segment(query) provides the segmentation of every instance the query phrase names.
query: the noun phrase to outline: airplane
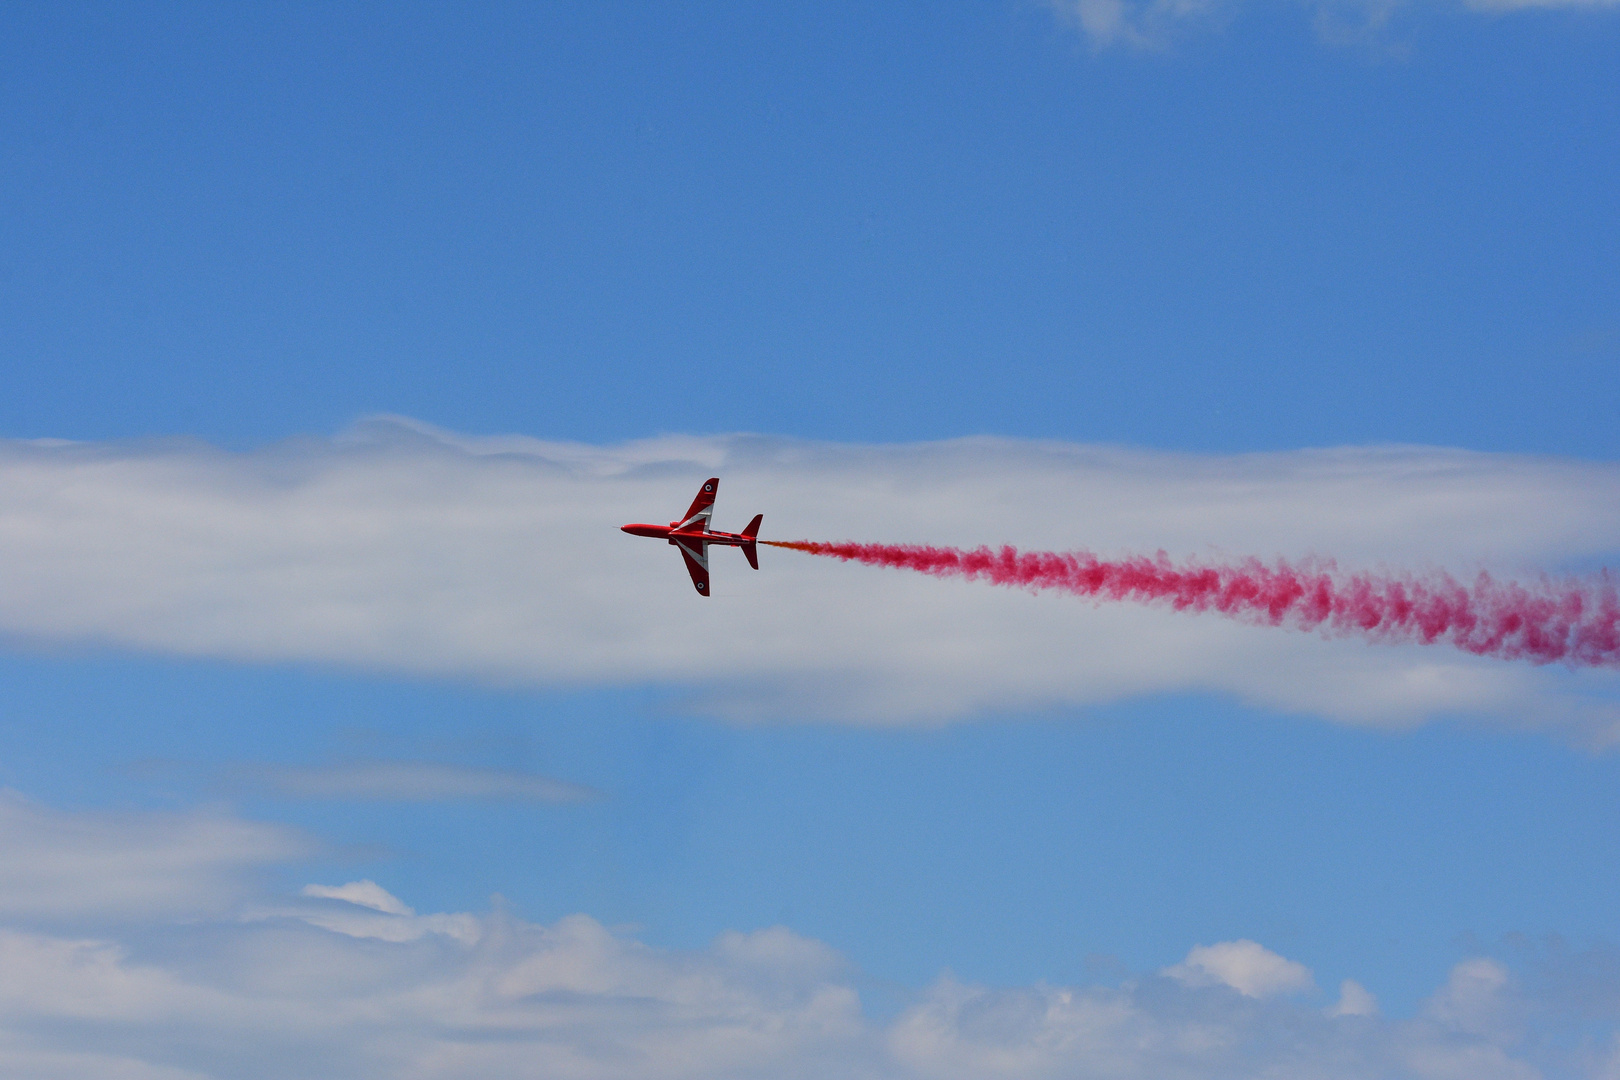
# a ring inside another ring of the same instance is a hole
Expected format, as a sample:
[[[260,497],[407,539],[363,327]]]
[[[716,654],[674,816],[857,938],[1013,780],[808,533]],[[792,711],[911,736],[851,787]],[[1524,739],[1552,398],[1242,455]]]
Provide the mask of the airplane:
[[[748,562],[756,571],[758,566],[756,539],[763,515],[757,513],[740,534],[709,530],[713,505],[720,480],[716,477],[706,480],[683,518],[664,526],[648,524],[628,524],[621,527],[621,531],[638,536],[665,539],[680,551],[695,587],[700,595],[710,596],[708,545],[715,544],[740,547]]]

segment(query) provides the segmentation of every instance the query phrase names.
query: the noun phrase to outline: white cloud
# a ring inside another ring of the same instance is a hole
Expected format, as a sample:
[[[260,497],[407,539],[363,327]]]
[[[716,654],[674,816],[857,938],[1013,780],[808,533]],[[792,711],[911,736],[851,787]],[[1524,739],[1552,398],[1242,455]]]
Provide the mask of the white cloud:
[[[205,1074],[191,1070],[152,1065],[124,1056],[75,1051],[70,1049],[39,1049],[7,1039],[0,1043],[0,1075],[38,1080],[168,1080],[207,1080]]]
[[[1485,12],[1501,12],[1530,9],[1570,8],[1598,10],[1620,6],[1620,0],[1465,0],[1465,6],[1473,10]]]
[[[1231,10],[1234,5],[1213,0],[1047,0],[1059,21],[1079,30],[1096,50],[1119,44],[1153,50],[1162,49],[1173,40],[1177,32],[1191,25],[1218,25],[1221,15]]]
[[[1120,45],[1150,50],[1162,50],[1188,31],[1223,27],[1243,6],[1234,0],[1046,0],[1059,22],[1078,30],[1095,50]],[[1421,9],[1424,5],[1403,0],[1306,0],[1305,6],[1314,10],[1313,24],[1321,40],[1333,45],[1375,44],[1397,11]],[[1620,0],[1461,0],[1464,9],[1484,13],[1502,13],[1534,9],[1573,9],[1604,10],[1620,6]]]
[[[352,908],[352,923],[296,906],[211,925],[181,946],[132,948],[113,942],[0,930],[0,1068],[10,1053],[29,1075],[251,1078],[317,1074],[334,1077],[545,1077],[638,1078],[853,1076],[879,1080],[992,1080],[999,1077],[1193,1078],[1234,1076],[1531,1078],[1540,1073],[1495,1029],[1434,1019],[1388,1021],[1368,1013],[1331,1016],[1281,998],[1264,1001],[1152,977],[1110,987],[983,988],[943,977],[889,1022],[866,1017],[844,961],[826,946],[782,928],[723,935],[705,950],[654,949],[580,914],[543,927],[504,913],[417,916],[370,882],[320,890],[328,903]],[[1471,979],[1471,960],[1451,980]],[[400,929],[378,932],[377,923],[392,920]]]
[[[0,791],[0,919],[58,922],[94,919],[167,917],[218,913],[239,901],[249,887],[248,870],[314,853],[314,843],[287,828],[245,821],[223,813],[143,814],[56,811],[39,805],[13,792]]]
[[[733,551],[716,551],[715,598],[696,598],[673,553],[617,531],[618,524],[678,514],[704,476],[721,473],[720,527],[764,510],[766,536],[898,540],[1174,554],[1335,555],[1347,565],[1523,571],[1600,559],[1620,549],[1620,469],[1612,465],[1418,448],[1376,448],[1210,457],[991,439],[874,448],[753,437],[667,438],[602,448],[515,438],[466,439],[401,422],[371,422],[336,440],[302,440],[239,456],[195,444],[0,446],[0,631],[28,639],[99,642],[164,653],[269,662],[316,662],[525,685],[658,684],[688,688],[699,707],[736,718],[807,717],[883,723],[938,721],[992,711],[1079,705],[1141,694],[1213,690],[1265,707],[1362,723],[1403,725],[1450,713],[1494,714],[1512,723],[1575,730],[1599,742],[1620,729],[1614,672],[1568,672],[1478,660],[1441,648],[1375,646],[1127,605],[1102,606],[767,551],[757,574]]]
[[[1428,1004],[1427,1013],[1431,1018],[1449,1028],[1477,1035],[1499,1034],[1513,1030],[1508,1001],[1509,974],[1503,965],[1489,958],[1476,958],[1457,965],[1452,971],[1446,984]]]
[[[1376,1016],[1379,1011],[1377,997],[1354,979],[1346,979],[1341,982],[1339,1000],[1329,1011],[1328,1015],[1335,1017],[1350,1016]]]
[[[1248,997],[1260,998],[1315,989],[1310,969],[1268,950],[1254,941],[1244,939],[1207,946],[1195,946],[1181,963],[1165,969],[1163,974],[1189,986],[1225,985]]]
[[[474,946],[484,934],[479,919],[467,914],[435,914],[420,916],[409,906],[373,881],[367,879],[338,886],[307,884],[298,894],[306,899],[336,901],[340,903],[316,904],[287,903],[250,905],[242,910],[244,920],[299,919],[312,925],[351,937],[397,942],[417,941],[428,935],[443,935]]]
[[[314,767],[262,765],[241,767],[231,772],[233,779],[289,798],[408,802],[421,802],[466,799],[571,803],[599,797],[593,789],[530,773],[423,761],[389,761],[373,760]]]
[[[58,860],[74,867],[73,880],[100,893],[72,933],[20,926],[39,905],[8,906],[0,923],[0,1074],[73,1080],[238,1080],[313,1075],[338,1078],[547,1078],[852,1077],[876,1080],[1306,1076],[1326,1080],[1390,1077],[1529,1080],[1540,1075],[1603,1075],[1620,1018],[1611,965],[1559,955],[1583,991],[1577,1008],[1559,995],[1529,999],[1505,966],[1485,956],[1463,961],[1413,1019],[1379,1016],[1368,991],[1348,980],[1330,1011],[1296,999],[1312,985],[1308,969],[1249,940],[1197,947],[1163,975],[1129,979],[1119,986],[980,987],[943,976],[885,1021],[863,1012],[855,973],[834,949],[782,927],[722,934],[704,949],[656,949],[581,914],[540,926],[504,910],[420,914],[374,880],[307,886],[295,897],[270,896],[254,886],[254,867],[306,853],[286,832],[219,813],[209,818],[141,812],[93,814],[52,811],[13,801],[10,827],[0,831],[0,866]],[[155,902],[147,885],[154,864],[169,866],[183,887]],[[1529,1028],[1559,1024],[1595,1037],[1599,1051]],[[200,910],[197,893],[212,894],[211,911]]]
[[[300,891],[300,896],[340,900],[388,914],[406,916],[413,916],[416,912],[372,880],[367,879],[338,886],[306,885]]]

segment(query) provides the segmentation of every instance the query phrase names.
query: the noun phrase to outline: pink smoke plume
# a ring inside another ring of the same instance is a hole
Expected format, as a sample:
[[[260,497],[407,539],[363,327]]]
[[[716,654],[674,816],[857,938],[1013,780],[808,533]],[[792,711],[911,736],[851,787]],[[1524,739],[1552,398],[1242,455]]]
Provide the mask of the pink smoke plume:
[[[1498,581],[1483,572],[1470,586],[1441,571],[1419,574],[1341,573],[1330,564],[1298,566],[1280,560],[1268,565],[1255,558],[1227,564],[1171,561],[1164,553],[1108,561],[1088,552],[1021,552],[1012,547],[965,549],[919,545],[761,541],[776,546],[839,559],[1035,590],[1054,589],[1097,600],[1163,602],[1177,610],[1215,611],[1251,622],[1358,635],[1381,641],[1447,642],[1471,654],[1544,663],[1563,662],[1573,666],[1620,667],[1620,599],[1607,571],[1591,579],[1546,580],[1534,585]]]

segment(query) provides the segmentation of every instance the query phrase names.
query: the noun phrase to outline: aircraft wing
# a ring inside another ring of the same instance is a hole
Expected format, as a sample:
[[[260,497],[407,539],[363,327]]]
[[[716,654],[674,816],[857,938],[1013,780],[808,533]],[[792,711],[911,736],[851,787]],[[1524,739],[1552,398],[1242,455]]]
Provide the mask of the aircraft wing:
[[[676,543],[697,591],[704,596],[710,596],[710,587],[707,549],[709,544],[697,540],[677,539]]]
[[[713,505],[717,493],[719,480],[717,476],[706,480],[678,526],[679,531],[709,531]]]

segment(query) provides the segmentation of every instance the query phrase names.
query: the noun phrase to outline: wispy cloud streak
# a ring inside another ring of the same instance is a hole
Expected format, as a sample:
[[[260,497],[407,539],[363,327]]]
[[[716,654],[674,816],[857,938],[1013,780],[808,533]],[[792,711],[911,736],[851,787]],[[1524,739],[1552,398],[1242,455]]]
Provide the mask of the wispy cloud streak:
[[[1194,31],[1219,29],[1233,22],[1246,6],[1238,0],[1047,0],[1058,22],[1076,29],[1094,50],[1122,47],[1161,52]],[[1375,43],[1397,12],[1415,13],[1435,6],[1419,0],[1307,0],[1305,7],[1315,11],[1314,23],[1320,41],[1330,45],[1365,45]],[[1521,11],[1562,9],[1600,11],[1620,10],[1620,0],[1463,0],[1462,6],[1469,11],[1498,14]]]

